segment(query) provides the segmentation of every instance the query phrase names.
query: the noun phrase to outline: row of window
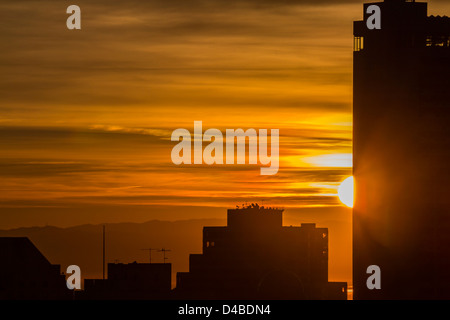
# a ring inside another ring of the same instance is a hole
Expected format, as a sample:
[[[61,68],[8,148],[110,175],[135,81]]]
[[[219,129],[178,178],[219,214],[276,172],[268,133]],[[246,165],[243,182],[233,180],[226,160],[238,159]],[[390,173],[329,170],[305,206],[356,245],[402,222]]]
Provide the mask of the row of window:
[[[214,247],[215,246],[215,242],[211,241],[212,242],[208,241],[206,243],[206,247]]]
[[[364,49],[364,37],[354,37],[354,46],[353,50],[356,52],[358,52]]]
[[[450,47],[450,36],[427,36],[426,39],[426,46],[429,47]],[[364,37],[354,37],[354,45],[353,50],[356,52],[362,51],[364,48]]]
[[[426,39],[426,46],[429,47],[450,47],[450,36],[428,36]]]

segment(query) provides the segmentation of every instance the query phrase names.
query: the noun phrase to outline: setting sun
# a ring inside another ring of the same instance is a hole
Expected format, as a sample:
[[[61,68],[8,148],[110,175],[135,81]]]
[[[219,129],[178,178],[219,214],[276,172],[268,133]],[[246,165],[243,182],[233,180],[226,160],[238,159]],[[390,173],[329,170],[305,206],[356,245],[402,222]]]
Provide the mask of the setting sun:
[[[338,195],[341,202],[352,209],[354,202],[354,180],[353,176],[350,177],[346,178],[341,184],[338,189]]]

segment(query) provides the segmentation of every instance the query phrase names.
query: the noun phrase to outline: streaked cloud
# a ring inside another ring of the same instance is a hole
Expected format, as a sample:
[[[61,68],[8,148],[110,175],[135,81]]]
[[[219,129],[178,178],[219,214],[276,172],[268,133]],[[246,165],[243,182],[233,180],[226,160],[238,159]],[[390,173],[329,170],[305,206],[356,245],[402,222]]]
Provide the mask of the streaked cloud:
[[[67,1],[20,1],[1,2],[0,41],[0,144],[1,206],[33,206],[45,201],[45,205],[63,206],[76,203],[95,204],[109,202],[119,205],[174,205],[229,206],[238,201],[261,199],[290,207],[338,205],[334,192],[338,183],[351,173],[346,156],[351,153],[352,53],[352,21],[362,18],[361,1],[301,0],[251,0],[227,1],[223,0],[77,1],[82,11],[82,30],[73,32],[65,28]],[[193,121],[202,120],[204,128],[231,128],[280,129],[280,171],[275,177],[261,177],[256,166],[174,166],[170,160],[170,133],[177,128],[193,129]],[[449,12],[450,6],[445,0],[430,2],[430,14]]]

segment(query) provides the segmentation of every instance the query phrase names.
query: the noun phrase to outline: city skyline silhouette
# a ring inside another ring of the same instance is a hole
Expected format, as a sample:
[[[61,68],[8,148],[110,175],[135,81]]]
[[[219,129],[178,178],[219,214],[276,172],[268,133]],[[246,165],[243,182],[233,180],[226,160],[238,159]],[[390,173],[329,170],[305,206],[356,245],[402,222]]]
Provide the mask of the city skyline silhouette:
[[[66,287],[65,278],[69,276],[62,271],[60,265],[52,265],[26,237],[0,237],[0,251],[3,255],[1,260],[0,269],[5,271],[1,279],[0,298],[10,300],[22,299],[55,300],[136,300],[239,299],[302,300],[347,299],[347,282],[328,282],[328,228],[316,228],[315,223],[302,223],[300,227],[283,226],[283,209],[262,206],[252,204],[228,210],[227,226],[203,227],[203,253],[189,255],[189,272],[178,272],[176,276],[176,287],[172,289],[172,263],[166,263],[166,252],[172,251],[164,248],[157,250],[164,253],[163,263],[124,263],[116,262],[107,264],[106,272],[107,276],[100,279],[84,279],[83,289],[72,292]],[[102,251],[104,256],[107,245],[105,241],[105,225],[102,229]],[[34,273],[26,272],[29,266],[35,266]]]
[[[80,0],[84,29],[68,33],[55,2],[4,4],[6,20],[0,24],[0,32],[5,35],[2,43],[0,129],[2,195],[0,199],[0,242],[6,273],[0,282],[0,299],[150,299],[318,299],[448,299],[450,255],[449,183],[450,143],[450,81],[450,3],[446,1],[427,2],[396,0],[365,3],[355,0],[342,2],[298,0],[279,3],[258,0],[187,2],[131,1],[131,6],[115,0],[92,2]],[[194,120],[225,133],[227,128],[279,129],[279,168],[272,177],[260,176],[259,168],[251,165],[176,165],[171,162],[171,133],[179,127],[191,131]],[[68,294],[61,274],[69,264],[81,265],[83,290]],[[353,175],[355,183],[354,209],[348,209],[338,199],[340,184]],[[381,269],[381,288],[371,288],[366,281],[371,266]],[[380,7],[381,19],[378,28],[369,28],[370,6]],[[34,263],[43,277],[37,281],[32,275],[20,276]],[[246,204],[230,210],[237,202]],[[16,268],[21,259],[28,262]]]

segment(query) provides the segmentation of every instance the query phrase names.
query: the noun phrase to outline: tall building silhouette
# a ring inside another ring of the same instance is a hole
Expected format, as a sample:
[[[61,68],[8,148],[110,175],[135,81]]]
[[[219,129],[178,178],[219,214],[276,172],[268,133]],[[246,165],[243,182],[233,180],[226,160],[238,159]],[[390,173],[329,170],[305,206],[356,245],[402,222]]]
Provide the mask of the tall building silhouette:
[[[450,21],[448,17],[428,16],[427,3],[401,0],[387,0],[383,2],[364,4],[364,20],[354,22],[354,132],[353,143],[355,190],[355,202],[353,216],[353,281],[355,299],[450,299],[450,107]],[[381,289],[369,289],[366,284],[368,278],[367,267],[375,264],[381,268]],[[381,10],[381,29],[369,29],[366,22],[371,13],[367,13],[368,5],[377,5]]]
[[[191,254],[189,261],[189,272],[177,274],[176,298],[193,299],[347,299],[347,284],[342,282],[328,283],[328,228],[318,228],[313,224],[303,224],[299,227],[282,227],[282,209],[264,208],[255,204],[246,207],[228,210],[227,219],[229,225],[222,227],[203,227],[203,254]]]

